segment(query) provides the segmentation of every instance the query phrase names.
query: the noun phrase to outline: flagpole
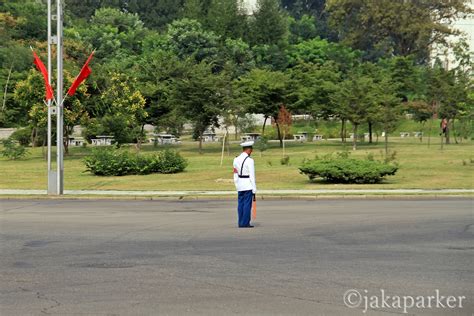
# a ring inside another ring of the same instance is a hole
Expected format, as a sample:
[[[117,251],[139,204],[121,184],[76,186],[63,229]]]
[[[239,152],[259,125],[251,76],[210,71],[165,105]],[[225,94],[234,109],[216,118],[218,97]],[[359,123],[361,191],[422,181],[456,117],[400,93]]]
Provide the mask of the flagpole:
[[[52,111],[51,106],[53,105],[50,98],[47,103],[48,118],[47,119],[47,158],[48,180],[48,194],[54,194],[55,189],[53,176],[52,171],[52,124],[52,118],[51,120]],[[48,52],[48,62],[47,60],[48,68],[48,81],[51,86],[52,57],[51,54],[52,54],[51,45],[52,45],[51,40],[51,0],[47,0],[47,30]]]
[[[63,192],[63,180],[64,176],[63,173],[64,169],[63,160],[63,103],[62,105],[63,95],[63,48],[63,41],[62,37],[63,33],[63,21],[62,0],[57,0],[57,8],[56,12],[57,20],[57,84],[56,89],[57,94],[56,103],[57,113],[57,145],[56,143],[57,151],[57,194],[62,196]],[[60,104],[57,103],[58,102],[62,102]]]

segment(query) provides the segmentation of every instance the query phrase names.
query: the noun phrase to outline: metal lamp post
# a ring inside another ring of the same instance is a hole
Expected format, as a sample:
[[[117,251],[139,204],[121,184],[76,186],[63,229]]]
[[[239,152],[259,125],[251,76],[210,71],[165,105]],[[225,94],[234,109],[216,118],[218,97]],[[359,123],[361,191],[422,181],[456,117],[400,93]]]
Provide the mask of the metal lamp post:
[[[64,151],[63,146],[63,95],[63,19],[62,0],[56,0],[56,13],[55,18],[57,22],[56,36],[52,37],[52,24],[53,16],[51,13],[52,9],[51,0],[48,0],[47,4],[48,14],[48,72],[48,80],[51,84],[52,58],[52,45],[56,44],[57,60],[57,65],[56,106],[52,106],[52,102],[48,100],[48,158],[47,162],[48,168],[48,195],[62,195],[64,186],[64,170],[63,155]],[[56,113],[56,171],[52,167],[52,116]]]

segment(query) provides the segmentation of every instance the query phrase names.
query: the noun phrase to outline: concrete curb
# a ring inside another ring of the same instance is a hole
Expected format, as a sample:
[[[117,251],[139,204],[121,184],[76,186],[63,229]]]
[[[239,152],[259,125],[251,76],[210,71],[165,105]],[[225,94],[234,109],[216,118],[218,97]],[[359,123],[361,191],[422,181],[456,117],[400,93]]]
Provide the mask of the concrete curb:
[[[421,199],[472,198],[474,195],[474,190],[468,189],[397,189],[351,190],[341,190],[336,189],[332,190],[260,190],[257,195],[258,200],[310,200],[333,199]],[[65,190],[64,195],[60,196],[48,196],[46,190],[0,190],[0,199],[45,199],[68,200],[92,200],[96,199],[115,200],[234,200],[236,197],[236,193],[232,191],[123,191],[101,190]]]

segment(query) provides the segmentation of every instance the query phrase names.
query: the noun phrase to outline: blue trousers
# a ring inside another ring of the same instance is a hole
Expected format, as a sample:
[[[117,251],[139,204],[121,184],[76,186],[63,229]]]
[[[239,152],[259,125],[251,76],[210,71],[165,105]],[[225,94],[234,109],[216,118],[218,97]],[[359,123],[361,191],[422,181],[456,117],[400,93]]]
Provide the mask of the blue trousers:
[[[253,195],[252,190],[249,190],[245,191],[238,191],[238,226],[241,227],[245,227],[250,225],[250,220],[252,204]]]

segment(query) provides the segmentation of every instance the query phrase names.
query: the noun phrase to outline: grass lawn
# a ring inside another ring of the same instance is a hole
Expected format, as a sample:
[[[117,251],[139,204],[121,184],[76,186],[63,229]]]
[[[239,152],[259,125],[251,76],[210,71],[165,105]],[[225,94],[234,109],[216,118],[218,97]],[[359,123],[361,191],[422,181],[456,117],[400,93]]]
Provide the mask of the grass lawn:
[[[358,185],[329,184],[321,182],[310,183],[307,177],[299,173],[298,167],[305,158],[313,158],[316,154],[320,155],[343,150],[341,143],[337,141],[328,141],[301,143],[287,143],[287,153],[290,157],[290,166],[284,166],[279,163],[282,153],[277,143],[271,143],[269,150],[265,151],[262,158],[258,150],[254,152],[257,174],[257,184],[259,189],[370,189],[423,188],[435,189],[450,188],[473,188],[474,154],[474,141],[464,141],[460,144],[445,145],[443,150],[440,149],[439,138],[432,138],[430,149],[425,140],[422,144],[416,139],[391,138],[390,149],[396,151],[400,169],[396,175],[379,184]],[[238,154],[240,149],[237,144],[232,144],[230,155],[225,154],[223,166],[220,166],[221,147],[217,144],[204,144],[204,154],[198,155],[197,143],[185,143],[176,147],[189,162],[188,168],[182,173],[169,175],[155,174],[143,176],[100,177],[84,172],[85,167],[81,159],[90,152],[90,148],[71,148],[70,155],[65,157],[65,189],[124,190],[234,190],[232,180],[232,159]],[[47,167],[40,148],[30,149],[30,155],[24,160],[10,161],[0,157],[0,189],[47,189]],[[385,144],[380,142],[376,144],[361,143],[358,150],[351,154],[356,157],[365,157],[370,152],[379,160]],[[150,152],[161,149],[145,144],[143,151]]]

